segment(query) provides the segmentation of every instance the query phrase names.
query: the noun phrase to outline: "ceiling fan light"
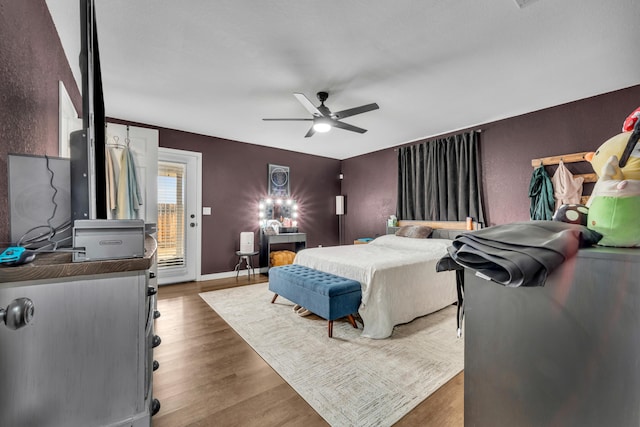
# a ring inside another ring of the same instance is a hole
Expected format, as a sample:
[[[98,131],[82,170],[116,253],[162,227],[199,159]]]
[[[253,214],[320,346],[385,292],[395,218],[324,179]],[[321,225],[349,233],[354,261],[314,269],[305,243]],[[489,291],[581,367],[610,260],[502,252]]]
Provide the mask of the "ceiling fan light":
[[[316,120],[313,126],[314,131],[318,132],[319,133],[325,133],[331,130],[332,125],[325,120]]]

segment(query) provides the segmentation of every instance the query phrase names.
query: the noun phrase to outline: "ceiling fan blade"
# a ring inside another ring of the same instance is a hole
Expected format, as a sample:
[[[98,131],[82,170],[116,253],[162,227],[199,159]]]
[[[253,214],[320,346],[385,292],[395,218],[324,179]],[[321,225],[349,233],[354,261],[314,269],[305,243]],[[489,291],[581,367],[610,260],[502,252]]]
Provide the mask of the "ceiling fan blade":
[[[311,121],[314,119],[310,118],[264,118],[261,120],[266,121]]]
[[[312,125],[311,127],[305,136],[305,138],[313,136],[315,133],[314,127]]]
[[[378,109],[379,109],[378,103],[372,103],[365,105],[345,110],[340,111],[335,113],[334,114],[337,119],[341,119],[355,115]]]
[[[367,132],[367,130],[362,128],[357,127],[346,123],[335,120],[331,121],[332,126],[346,130],[347,130],[363,134],[363,133]]]
[[[323,115],[321,111],[315,106],[311,103],[311,102],[304,94],[298,93],[294,93],[294,95],[303,106],[313,115],[318,117],[322,117]]]

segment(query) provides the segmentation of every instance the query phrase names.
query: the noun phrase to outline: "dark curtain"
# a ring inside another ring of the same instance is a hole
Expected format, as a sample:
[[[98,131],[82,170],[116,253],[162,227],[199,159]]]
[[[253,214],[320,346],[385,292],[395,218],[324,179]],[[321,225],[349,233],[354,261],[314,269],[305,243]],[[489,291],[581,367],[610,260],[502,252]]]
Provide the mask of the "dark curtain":
[[[396,215],[399,219],[446,221],[462,221],[469,217],[484,224],[484,215],[482,203],[480,161],[478,151],[478,132],[469,132],[398,149],[398,199]]]

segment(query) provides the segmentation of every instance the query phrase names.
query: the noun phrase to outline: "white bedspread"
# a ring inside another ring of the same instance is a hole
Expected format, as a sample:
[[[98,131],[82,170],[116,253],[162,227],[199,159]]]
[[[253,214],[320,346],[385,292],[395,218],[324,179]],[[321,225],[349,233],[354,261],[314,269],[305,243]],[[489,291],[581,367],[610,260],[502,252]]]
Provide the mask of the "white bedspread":
[[[359,281],[362,286],[362,301],[359,312],[364,322],[363,336],[373,338],[385,338],[391,336],[394,325],[406,323],[416,318],[444,308],[457,300],[455,276],[455,271],[436,272],[436,262],[448,253],[446,248],[453,243],[449,239],[417,239],[384,234],[368,244],[303,249],[297,253],[294,263]]]

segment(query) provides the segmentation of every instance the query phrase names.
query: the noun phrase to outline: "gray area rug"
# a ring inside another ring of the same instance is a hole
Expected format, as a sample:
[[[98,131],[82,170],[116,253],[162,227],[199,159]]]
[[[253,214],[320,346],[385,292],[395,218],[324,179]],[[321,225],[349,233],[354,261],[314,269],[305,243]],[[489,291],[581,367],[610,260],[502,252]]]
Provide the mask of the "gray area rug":
[[[262,283],[199,294],[203,299],[290,385],[332,426],[390,426],[463,369],[463,339],[456,339],[456,310],[453,306],[403,325],[396,326],[391,337],[383,340],[374,340],[360,337],[361,328],[356,330],[345,320],[334,321],[333,339],[327,337],[327,321],[316,316],[300,317],[292,311],[292,303],[280,296],[274,304],[270,304],[273,294],[268,289],[268,283]]]

